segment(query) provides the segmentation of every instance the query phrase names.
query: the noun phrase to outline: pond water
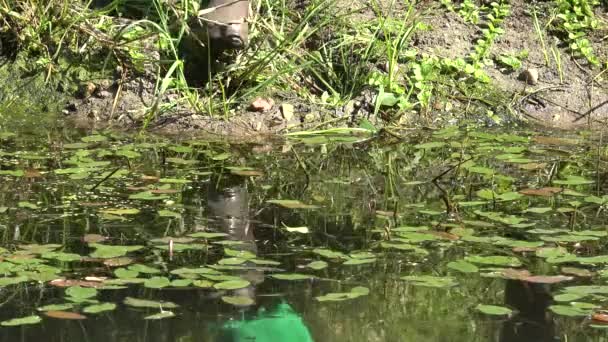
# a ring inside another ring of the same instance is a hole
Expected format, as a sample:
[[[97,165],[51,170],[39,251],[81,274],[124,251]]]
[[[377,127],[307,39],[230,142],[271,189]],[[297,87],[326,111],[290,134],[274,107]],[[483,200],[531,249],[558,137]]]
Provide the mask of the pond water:
[[[607,151],[599,134],[582,132],[566,137],[560,132],[526,130],[502,132],[464,126],[434,131],[397,132],[375,140],[346,133],[340,136],[306,135],[260,144],[134,136],[112,132],[79,131],[33,122],[4,126],[0,136],[0,304],[0,341],[572,341],[606,341],[603,308],[608,303],[606,162]]]

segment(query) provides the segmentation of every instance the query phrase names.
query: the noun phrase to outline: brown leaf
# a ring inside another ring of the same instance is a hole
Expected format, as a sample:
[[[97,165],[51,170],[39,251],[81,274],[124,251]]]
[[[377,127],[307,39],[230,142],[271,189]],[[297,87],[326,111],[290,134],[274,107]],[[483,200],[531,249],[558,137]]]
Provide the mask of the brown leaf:
[[[150,175],[143,175],[142,178],[142,180],[152,182],[157,182],[159,179],[159,177]]]
[[[42,175],[39,170],[33,169],[27,169],[26,171],[25,169],[24,177],[27,178],[41,178],[42,176]]]
[[[539,247],[513,247],[513,249],[512,250],[517,253],[534,252],[539,249],[537,248]]]
[[[87,243],[95,243],[103,241],[107,239],[107,237],[97,234],[87,234],[83,236],[82,241],[83,241]]]
[[[231,173],[237,175],[247,177],[247,176],[252,177],[257,177],[262,176],[265,174],[261,171],[253,170],[231,170]]]
[[[535,196],[550,197],[554,195],[563,191],[563,189],[562,188],[554,187],[543,187],[545,188],[531,189],[524,189],[519,191],[520,194],[531,196]]]
[[[105,206],[109,204],[108,202],[81,202],[78,204],[84,207],[98,207]]]
[[[127,186],[129,187],[125,188],[130,191],[148,191],[149,189],[150,188],[145,187]]]
[[[503,277],[507,279],[520,280],[527,277],[531,276],[531,273],[527,270],[522,270],[510,268],[506,268],[502,272]]]
[[[135,261],[131,258],[127,257],[118,257],[116,258],[104,259],[103,264],[109,267],[119,267],[128,265],[133,263]]]
[[[603,323],[608,323],[608,314],[603,312],[597,312],[599,313],[594,313],[592,316],[592,320]]]
[[[86,276],[85,279],[87,281],[98,282],[102,282],[108,279],[107,277],[91,276]]]
[[[149,191],[153,194],[174,194],[180,192],[179,190],[173,189],[154,189]]]
[[[49,285],[57,287],[63,287],[61,288],[67,287],[78,286],[85,287],[98,288],[103,286],[102,282],[93,281],[89,281],[73,279],[56,279],[49,282]]]
[[[47,311],[43,313],[48,317],[67,320],[83,320],[87,318],[87,317],[81,314],[73,312],[63,311]]]
[[[542,136],[538,136],[533,138],[534,142],[541,144],[550,145],[559,145],[561,146],[566,145],[576,145],[580,142],[579,141],[574,139],[570,139],[554,137]]]
[[[459,239],[461,238],[457,235],[446,232],[438,231],[424,231],[424,233],[426,233],[440,237],[446,239],[454,241]]]
[[[533,170],[544,169],[547,165],[547,163],[529,163],[525,164],[518,164],[519,168],[525,170]]]
[[[560,283],[565,281],[569,281],[573,279],[573,277],[560,275],[552,276],[545,276],[542,275],[538,276],[532,276],[526,277],[522,279],[521,280],[532,283],[545,284],[551,284]]]
[[[595,274],[594,273],[587,269],[574,267],[562,267],[561,269],[561,273],[569,275],[573,275],[579,277],[591,277]]]

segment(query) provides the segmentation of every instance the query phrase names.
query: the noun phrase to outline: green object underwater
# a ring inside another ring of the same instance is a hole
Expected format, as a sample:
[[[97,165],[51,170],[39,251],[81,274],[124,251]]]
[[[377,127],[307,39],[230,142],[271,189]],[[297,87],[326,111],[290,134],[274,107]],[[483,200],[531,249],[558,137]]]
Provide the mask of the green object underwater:
[[[258,342],[314,342],[308,329],[300,316],[293,309],[288,303],[280,303],[272,310],[260,309],[255,318],[240,321],[234,320],[227,322],[222,326],[218,337],[217,342],[249,342],[253,341]]]

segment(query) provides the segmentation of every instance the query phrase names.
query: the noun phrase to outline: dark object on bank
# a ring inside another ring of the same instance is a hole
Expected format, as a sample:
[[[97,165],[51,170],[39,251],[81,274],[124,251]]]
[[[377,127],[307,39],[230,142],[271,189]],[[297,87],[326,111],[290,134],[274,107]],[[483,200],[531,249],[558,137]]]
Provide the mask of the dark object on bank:
[[[248,25],[246,20],[248,15],[249,5],[249,0],[211,0],[206,9],[201,11],[198,16],[190,21],[190,33],[182,41],[180,45],[180,51],[185,62],[185,73],[189,83],[195,86],[204,84],[208,81],[210,74],[220,69],[223,65],[231,62],[232,60],[229,52],[242,49],[248,45]]]

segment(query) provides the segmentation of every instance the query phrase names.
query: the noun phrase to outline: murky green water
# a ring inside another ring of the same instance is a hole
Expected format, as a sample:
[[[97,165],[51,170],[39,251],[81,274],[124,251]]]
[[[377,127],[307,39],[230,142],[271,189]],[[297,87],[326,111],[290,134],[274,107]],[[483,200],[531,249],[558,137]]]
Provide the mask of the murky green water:
[[[0,235],[1,239],[0,340],[5,341],[528,341],[605,341],[602,323],[593,320],[608,301],[606,235],[606,153],[598,134],[574,134],[565,140],[562,133],[523,131],[509,134],[462,127],[413,135],[401,141],[391,138],[369,141],[341,136],[339,144],[322,137],[286,140],[266,145],[135,137],[109,132],[79,132],[42,125],[28,131],[6,126],[0,137]]]

